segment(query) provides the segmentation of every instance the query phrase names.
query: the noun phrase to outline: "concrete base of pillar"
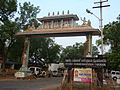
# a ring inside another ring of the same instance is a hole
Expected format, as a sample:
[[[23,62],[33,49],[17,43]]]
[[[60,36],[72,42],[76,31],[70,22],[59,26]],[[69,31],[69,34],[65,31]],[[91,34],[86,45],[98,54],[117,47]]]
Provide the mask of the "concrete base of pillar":
[[[27,77],[32,75],[32,72],[26,67],[22,66],[19,71],[15,73],[15,77],[18,78],[22,78]]]

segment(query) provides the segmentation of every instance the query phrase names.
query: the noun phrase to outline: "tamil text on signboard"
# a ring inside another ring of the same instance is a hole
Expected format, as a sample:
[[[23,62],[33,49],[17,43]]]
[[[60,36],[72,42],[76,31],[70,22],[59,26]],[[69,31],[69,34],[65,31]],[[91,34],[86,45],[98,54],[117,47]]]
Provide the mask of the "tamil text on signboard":
[[[65,62],[65,66],[68,67],[88,67],[93,68],[102,67],[106,67],[106,59],[92,58],[83,58],[81,59],[66,59]]]

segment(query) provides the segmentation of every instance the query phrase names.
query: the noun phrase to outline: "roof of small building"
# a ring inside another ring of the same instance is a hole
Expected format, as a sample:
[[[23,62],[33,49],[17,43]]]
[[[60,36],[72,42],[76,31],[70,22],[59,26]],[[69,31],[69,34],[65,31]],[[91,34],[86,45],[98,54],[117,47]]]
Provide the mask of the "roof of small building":
[[[92,28],[91,26],[85,25],[81,25],[83,26],[68,27],[62,27],[56,28],[52,28],[40,29],[42,28],[38,29],[40,28],[36,29],[32,29],[32,28],[25,30],[27,31],[17,33],[16,35],[20,36],[24,36],[37,37],[58,37],[73,36],[86,36],[88,34],[92,34],[90,35],[96,36],[97,34],[97,36],[101,34],[99,33],[101,33],[99,29]]]
[[[70,19],[79,20],[78,16],[75,14],[69,14],[65,15],[60,15],[50,16],[46,16],[42,18],[37,18],[38,20],[42,22],[43,21],[48,21],[55,20],[59,20],[64,19],[62,20]]]

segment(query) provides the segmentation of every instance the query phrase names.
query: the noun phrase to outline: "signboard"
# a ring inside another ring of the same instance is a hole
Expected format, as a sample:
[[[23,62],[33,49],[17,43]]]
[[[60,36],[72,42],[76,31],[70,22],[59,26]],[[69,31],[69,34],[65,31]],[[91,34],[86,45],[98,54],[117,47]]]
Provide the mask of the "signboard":
[[[74,67],[72,68],[77,67],[81,68],[80,67],[94,68],[96,68],[100,67],[98,68],[103,67],[101,68],[106,67],[106,59],[92,58],[83,58],[81,59],[66,59],[65,62],[65,66],[68,67]]]
[[[84,82],[89,83],[93,82],[92,81],[92,69],[90,68],[75,68],[74,71],[74,81]]]

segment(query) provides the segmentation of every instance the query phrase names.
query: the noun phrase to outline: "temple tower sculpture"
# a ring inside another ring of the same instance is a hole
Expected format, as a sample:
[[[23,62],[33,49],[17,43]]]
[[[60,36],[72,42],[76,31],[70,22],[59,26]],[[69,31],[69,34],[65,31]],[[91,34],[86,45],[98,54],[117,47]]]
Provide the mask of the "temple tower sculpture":
[[[39,27],[37,28],[38,29],[34,28],[34,22],[31,27],[30,27],[26,30],[22,32],[19,32],[15,35],[20,36],[26,37],[25,38],[25,42],[23,51],[22,60],[22,66],[20,70],[16,73],[16,77],[25,77],[30,75],[28,68],[27,70],[28,64],[29,54],[30,38],[37,37],[41,38],[46,37],[59,37],[76,36],[86,36],[86,42],[84,44],[84,57],[85,57],[89,54],[91,57],[92,55],[92,36],[96,36],[101,35],[99,29],[96,29],[91,26],[91,23],[89,19],[87,22],[86,18],[81,18],[81,21],[83,21],[83,24],[82,25],[78,25],[77,21],[79,20],[78,16],[75,14],[70,14],[69,10],[66,15],[64,12],[64,10],[61,15],[60,15],[59,11],[56,16],[54,12],[53,13],[53,14],[48,13],[48,16],[46,16],[42,18],[37,18],[40,22],[41,23]],[[21,75],[19,74],[22,73]],[[22,75],[24,76],[21,76]]]

